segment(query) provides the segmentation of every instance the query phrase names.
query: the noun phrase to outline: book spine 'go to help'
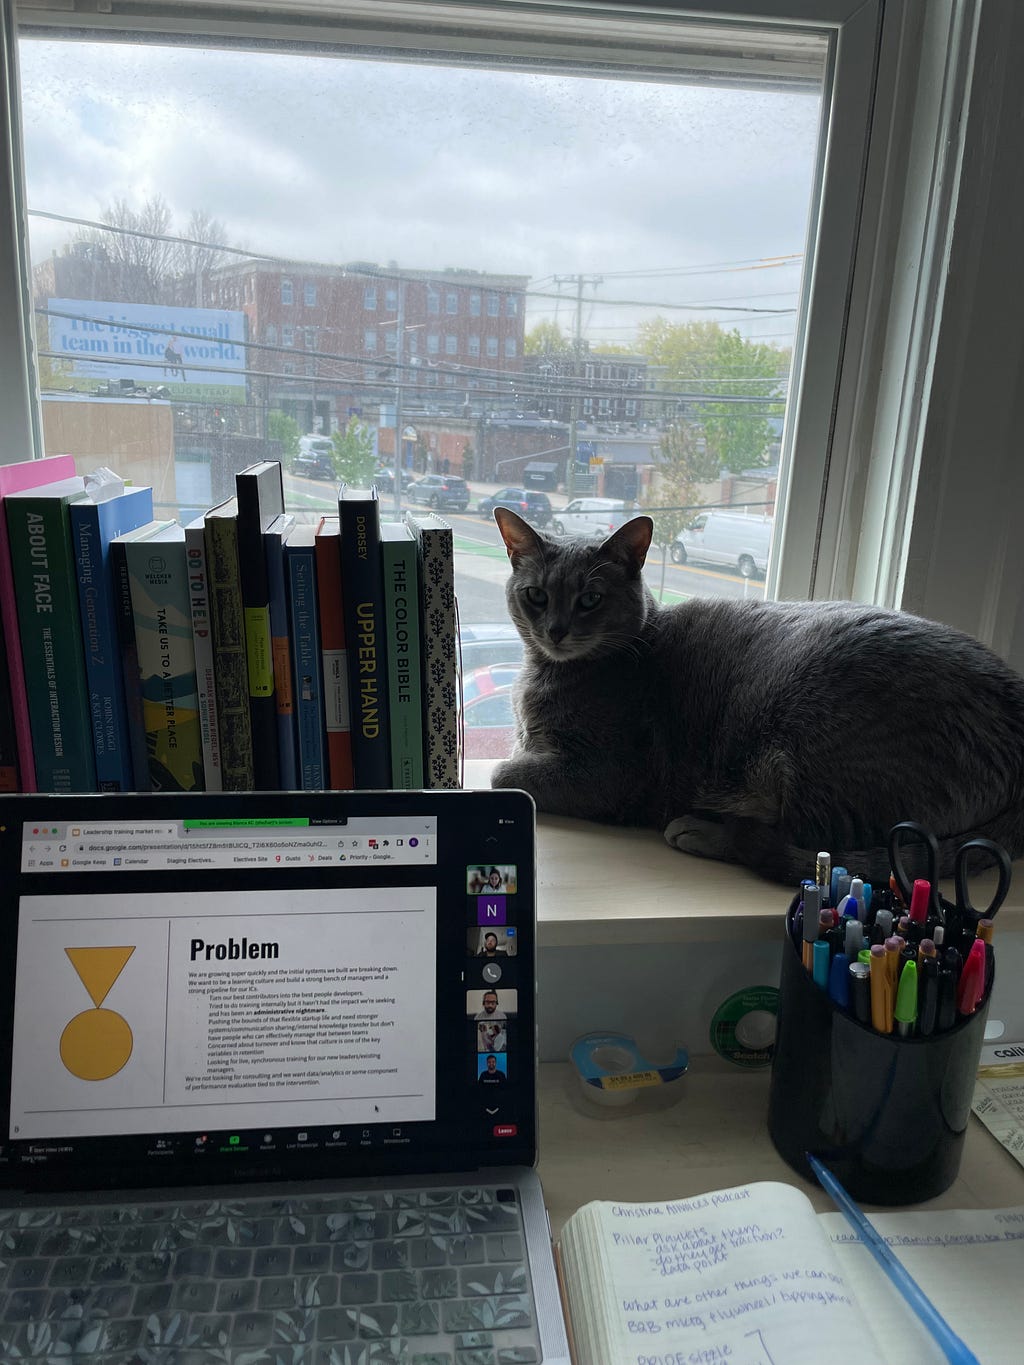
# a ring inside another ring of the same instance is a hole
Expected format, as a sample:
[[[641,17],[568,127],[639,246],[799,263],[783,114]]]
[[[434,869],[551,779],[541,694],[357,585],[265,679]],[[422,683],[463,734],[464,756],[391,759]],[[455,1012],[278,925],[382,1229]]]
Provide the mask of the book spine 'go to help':
[[[391,781],[390,737],[388,718],[387,668],[380,535],[379,501],[375,489],[342,488],[339,497],[342,595],[345,619],[355,785],[361,788],[389,788]]]
[[[149,766],[150,787],[154,791],[203,790],[204,780],[188,575],[183,529],[176,526],[162,537],[124,544],[134,615]]]
[[[381,549],[384,597],[384,615],[387,645],[391,771],[391,786],[398,789],[418,789],[424,785],[423,750],[423,699],[419,609],[420,592],[418,559],[415,541],[410,530],[403,524],[384,524],[381,529]]]
[[[71,480],[80,487],[70,492],[65,484],[51,485],[65,492],[9,495],[5,500],[37,785],[41,791],[86,792],[95,790],[96,781],[76,575],[71,546],[68,501],[85,495],[81,480]]]

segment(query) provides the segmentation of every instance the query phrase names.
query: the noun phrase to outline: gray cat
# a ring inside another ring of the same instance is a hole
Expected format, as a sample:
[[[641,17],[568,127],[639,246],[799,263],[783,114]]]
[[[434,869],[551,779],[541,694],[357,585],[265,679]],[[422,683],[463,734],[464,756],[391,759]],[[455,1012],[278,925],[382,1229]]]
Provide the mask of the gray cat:
[[[494,512],[513,567],[507,587],[508,610],[525,643],[525,665],[516,688],[517,738],[513,756],[495,768],[492,784],[528,790],[540,810],[618,824],[653,826],[682,851],[746,864],[765,877],[793,884],[813,872],[815,851],[827,848],[865,878],[888,883],[887,833],[896,822],[916,819],[938,837],[944,876],[963,837],[983,833],[1016,857],[1024,852],[1024,680],[978,642],[956,630],[902,613],[848,603],[771,603],[697,599],[667,609],[657,605],[640,575],[653,533],[650,517],[637,516],[600,544],[540,535],[513,512],[498,508]]]

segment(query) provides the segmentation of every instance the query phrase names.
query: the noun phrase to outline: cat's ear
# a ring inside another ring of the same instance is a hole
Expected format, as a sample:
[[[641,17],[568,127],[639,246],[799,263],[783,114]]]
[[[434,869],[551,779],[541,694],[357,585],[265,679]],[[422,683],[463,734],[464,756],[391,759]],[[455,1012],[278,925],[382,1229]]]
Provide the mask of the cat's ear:
[[[517,514],[506,508],[495,507],[492,512],[506,546],[508,556],[514,568],[520,558],[541,553],[542,547],[540,539],[532,527]]]
[[[653,534],[653,521],[649,516],[641,515],[633,518],[627,522],[602,543],[601,549],[603,554],[621,563],[638,573],[643,567]]]

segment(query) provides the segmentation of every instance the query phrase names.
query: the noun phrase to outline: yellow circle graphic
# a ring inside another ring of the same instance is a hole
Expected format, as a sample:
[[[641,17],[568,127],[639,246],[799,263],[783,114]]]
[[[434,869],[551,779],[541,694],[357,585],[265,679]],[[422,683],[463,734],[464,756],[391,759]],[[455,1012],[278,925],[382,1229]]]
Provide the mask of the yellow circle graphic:
[[[105,1008],[83,1010],[67,1024],[60,1038],[60,1054],[63,1064],[70,1073],[83,1080],[92,1081],[104,1080],[114,1075],[122,1069],[131,1055],[133,1039],[130,1027],[124,1018],[116,1012]]]

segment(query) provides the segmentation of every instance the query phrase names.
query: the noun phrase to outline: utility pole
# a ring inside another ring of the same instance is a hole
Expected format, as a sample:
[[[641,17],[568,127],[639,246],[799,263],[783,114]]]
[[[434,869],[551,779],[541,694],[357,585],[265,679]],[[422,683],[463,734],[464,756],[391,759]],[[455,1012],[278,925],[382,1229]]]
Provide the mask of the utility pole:
[[[579,418],[579,392],[576,380],[582,377],[582,357],[583,351],[582,328],[583,287],[588,284],[595,288],[603,282],[603,276],[577,274],[565,276],[554,276],[555,284],[575,284],[576,292],[573,338],[573,386],[570,407],[570,424],[567,491],[572,492],[577,460],[577,433]]]

